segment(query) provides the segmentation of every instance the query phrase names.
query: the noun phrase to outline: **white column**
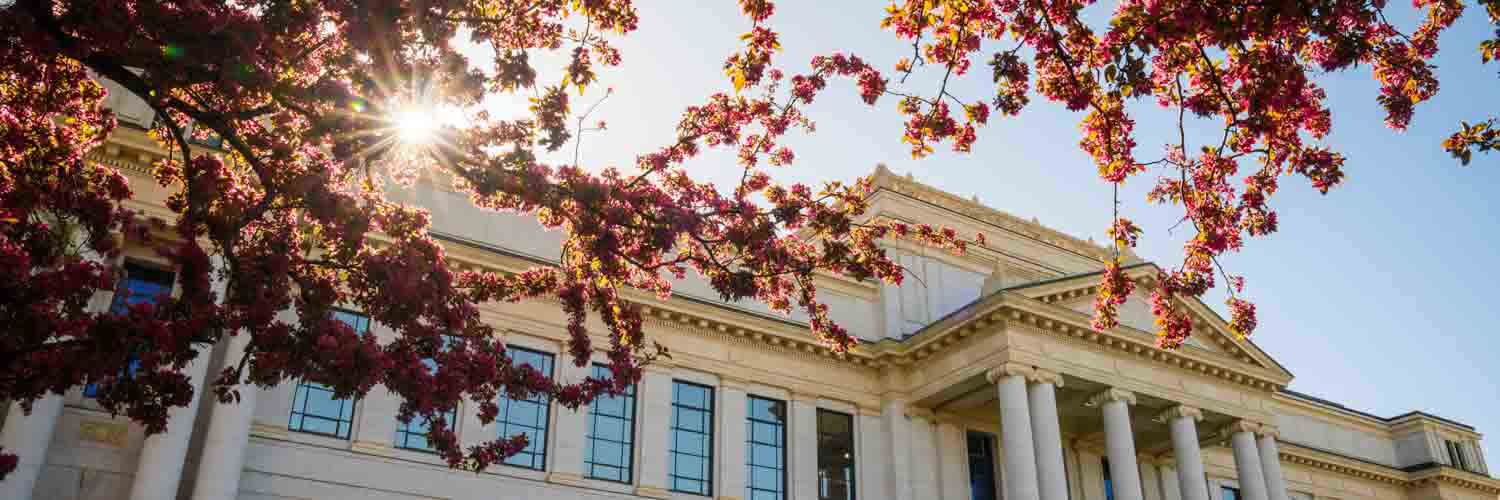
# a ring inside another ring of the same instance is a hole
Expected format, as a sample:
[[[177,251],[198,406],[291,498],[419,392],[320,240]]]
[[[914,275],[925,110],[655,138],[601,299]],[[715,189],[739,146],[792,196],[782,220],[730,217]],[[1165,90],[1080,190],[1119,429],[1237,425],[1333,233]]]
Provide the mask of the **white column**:
[[[1176,464],[1178,486],[1183,500],[1210,500],[1205,477],[1200,445],[1195,423],[1202,420],[1202,412],[1197,408],[1179,405],[1170,408],[1158,418],[1169,423]]]
[[[1003,483],[1006,499],[1039,499],[1039,491],[1036,459],[1032,434],[1026,377],[1035,373],[1032,368],[1008,362],[986,373],[987,379],[998,386],[998,392],[1002,425],[1001,430],[1004,466],[1004,478]]]
[[[1234,423],[1231,427],[1232,436],[1231,441],[1241,494],[1244,500],[1269,500],[1267,493],[1266,481],[1263,472],[1254,434],[1260,427],[1256,424],[1241,420]]]
[[[886,483],[889,473],[890,462],[887,441],[882,431],[881,412],[878,408],[872,408],[861,406],[858,410],[858,420],[856,424],[856,434],[858,441],[856,467],[858,478],[856,486],[857,498],[867,498],[871,499],[890,498]]]
[[[1063,383],[1061,376],[1054,372],[1038,369],[1032,378],[1033,382],[1028,388],[1028,399],[1033,440],[1036,457],[1041,500],[1068,500],[1066,471],[1063,459],[1062,444],[1055,392]]]
[[[748,415],[748,403],[745,381],[721,376],[720,381],[720,409],[718,416],[720,433],[719,442],[719,498],[723,500],[738,499],[745,495],[747,483],[747,466],[746,462],[748,442],[746,422]]]
[[[193,500],[233,500],[237,495],[252,421],[256,405],[258,388],[252,384],[239,384],[240,397],[238,402],[222,403],[215,401],[202,445],[203,449],[192,496]],[[228,338],[225,363],[237,363],[244,354],[250,340],[250,334],[243,332]]]
[[[1143,495],[1137,463],[1137,459],[1128,405],[1136,403],[1134,393],[1120,389],[1110,388],[1090,398],[1090,404],[1101,407],[1103,416],[1106,439],[1106,446],[1110,469],[1114,498],[1121,500],[1143,500]]]
[[[636,495],[653,498],[670,498],[670,493],[667,486],[671,416],[673,395],[671,368],[659,361],[646,366],[639,385],[640,413],[637,423],[639,429],[639,462],[638,485],[635,491]]]
[[[1477,440],[1472,440],[1467,442],[1467,449],[1469,450],[1472,461],[1471,465],[1475,468],[1477,473],[1484,474],[1488,474],[1487,466],[1484,461],[1482,450]]]
[[[199,351],[197,358],[191,361],[185,372],[194,391],[187,405],[182,407],[173,407],[168,410],[168,426],[164,432],[146,437],[138,460],[130,494],[131,500],[149,500],[175,498],[182,473],[198,407],[205,389],[206,372],[213,349],[210,345]]]
[[[972,494],[966,473],[967,463],[967,445],[964,430],[952,416],[939,414],[936,418],[938,423],[937,432],[937,447],[939,458],[939,480],[942,500],[971,500]]]
[[[3,431],[0,435],[0,445],[4,452],[18,455],[17,467],[4,480],[0,480],[0,498],[22,500],[29,500],[41,471],[45,466],[47,452],[64,404],[64,397],[56,394],[50,394],[33,402],[31,414],[26,414],[19,403],[10,404]]]
[[[797,393],[792,395],[790,429],[788,438],[790,461],[791,500],[818,500],[818,468],[817,399],[815,395]]]
[[[1287,490],[1280,463],[1278,446],[1276,440],[1280,433],[1273,427],[1262,425],[1259,440],[1259,454],[1262,465],[1262,472],[1265,477],[1269,500],[1289,500]]]
[[[884,431],[889,445],[888,454],[890,461],[885,478],[886,488],[892,500],[913,500],[910,469],[912,449],[911,442],[911,427],[906,415],[906,401],[899,399],[888,399],[882,402],[882,416]]]
[[[911,472],[910,481],[912,485],[913,498],[918,500],[939,498],[941,494],[938,482],[938,470],[937,465],[938,453],[935,436],[933,414],[926,409],[909,408],[911,431]]]
[[[1159,467],[1161,479],[1161,487],[1164,500],[1184,500],[1180,483],[1181,479],[1176,468],[1171,466],[1163,465]]]
[[[1165,500],[1161,491],[1159,472],[1155,464],[1147,457],[1138,457],[1139,469],[1139,474],[1141,482],[1142,493],[1145,500]]]
[[[546,477],[548,481],[558,483],[575,483],[583,478],[584,449],[587,444],[589,406],[583,405],[574,411],[557,404],[555,414],[555,427],[552,453],[550,457],[549,472]],[[592,370],[592,363],[587,363],[581,367],[574,364],[571,356],[563,356],[564,360],[558,366],[560,379],[565,383],[579,383],[589,376]]]

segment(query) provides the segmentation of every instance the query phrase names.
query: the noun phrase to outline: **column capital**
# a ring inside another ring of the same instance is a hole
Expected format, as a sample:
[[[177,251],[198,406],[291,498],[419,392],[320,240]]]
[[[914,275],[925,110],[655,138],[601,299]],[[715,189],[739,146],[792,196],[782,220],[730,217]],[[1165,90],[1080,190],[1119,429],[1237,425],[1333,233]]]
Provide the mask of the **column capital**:
[[[814,405],[815,406],[819,397],[818,395],[805,392],[793,392],[789,394],[789,398],[795,403]]]
[[[1087,400],[1086,406],[1101,406],[1103,403],[1117,401],[1123,402],[1129,405],[1134,405],[1137,401],[1134,393],[1127,390],[1116,388],[1110,388],[1093,395]]]
[[[1063,380],[1060,374],[1054,371],[1039,368],[1035,368],[1027,378],[1029,382],[1036,383],[1046,383],[1051,384],[1057,388],[1063,387]]]
[[[1231,434],[1242,432],[1257,433],[1261,431],[1262,426],[1258,423],[1248,420],[1240,419],[1233,422],[1226,427]]]
[[[1194,407],[1179,404],[1166,409],[1157,415],[1154,419],[1159,422],[1171,422],[1174,418],[1185,417],[1193,419],[1195,421],[1203,421],[1203,415],[1201,409]]]
[[[1263,437],[1269,437],[1273,439],[1279,439],[1280,435],[1279,428],[1273,425],[1267,424],[1260,424],[1260,430],[1256,433]]]
[[[996,367],[991,369],[986,372],[986,379],[993,384],[997,384],[1002,379],[1006,377],[1013,376],[1033,377],[1035,373],[1035,368],[1030,366],[1012,362],[1008,362],[1000,364]]]

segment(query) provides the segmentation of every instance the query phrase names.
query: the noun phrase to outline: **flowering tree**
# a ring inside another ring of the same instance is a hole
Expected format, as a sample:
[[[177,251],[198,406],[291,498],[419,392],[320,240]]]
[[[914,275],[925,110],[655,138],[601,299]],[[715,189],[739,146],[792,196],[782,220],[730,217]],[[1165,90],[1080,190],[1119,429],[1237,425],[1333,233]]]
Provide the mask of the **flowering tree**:
[[[442,412],[467,398],[486,422],[497,416],[496,395],[545,394],[569,408],[624,389],[662,349],[643,338],[639,309],[620,295],[628,287],[668,296],[671,279],[696,271],[726,300],[762,300],[778,311],[804,310],[815,335],[839,352],[856,343],[819,304],[813,277],[820,271],[899,282],[903,271],[877,246],[885,238],[905,238],[959,252],[984,237],[867,218],[868,182],[780,185],[765,170],[795,163],[784,137],[813,130],[803,112],[834,78],[852,78],[866,104],[897,98],[914,157],[944,145],[967,152],[992,114],[1016,115],[1035,93],[1084,114],[1080,146],[1094,158],[1101,179],[1117,185],[1152,168],[1169,172],[1149,200],[1179,207],[1196,230],[1181,264],[1150,281],[1162,348],[1177,347],[1192,329],[1177,301],[1201,296],[1216,283],[1217,257],[1277,228],[1269,201],[1283,175],[1300,175],[1324,192],[1341,181],[1343,156],[1317,144],[1331,123],[1311,74],[1364,63],[1374,68],[1391,126],[1399,129],[1438,87],[1429,65],[1439,33],[1463,11],[1457,0],[1418,1],[1428,16],[1409,34],[1386,21],[1381,0],[1246,1],[1126,0],[1102,31],[1081,20],[1082,0],[903,0],[889,6],[883,26],[913,45],[889,74],[855,55],[833,54],[782,66],[771,1],[739,0],[750,29],[724,64],[726,89],[683,111],[674,142],[640,153],[633,169],[543,164],[537,155],[562,149],[584,129],[574,99],[596,95],[597,72],[623,63],[612,43],[638,28],[630,0],[348,0],[206,2],[11,0],[0,20],[0,315],[0,398],[23,403],[85,383],[99,384],[99,403],[160,433],[168,410],[191,400],[186,364],[229,335],[248,338],[247,352],[217,375],[212,387],[219,401],[233,401],[242,382],[265,386],[304,377],[352,398],[381,383],[404,399],[399,417],[432,419],[432,442],[451,466],[480,469],[524,447],[522,436],[461,449]],[[480,208],[529,214],[565,235],[559,264],[514,274],[451,270],[424,211],[387,200],[388,183],[407,184],[429,172],[441,173]],[[569,319],[569,351],[581,367],[593,348],[584,320],[592,314],[606,324],[611,376],[564,385],[508,360],[476,303],[558,298]],[[148,220],[122,206],[133,192],[119,171],[83,160],[116,126],[93,75],[108,78],[147,103],[158,117],[151,134],[172,154],[154,165],[154,179],[169,191],[173,220]],[[113,314],[88,305],[97,292],[113,290],[125,246],[151,247],[176,266],[181,293]],[[1128,103],[1144,100],[1225,125],[1218,144],[1188,145],[1186,138],[1149,158],[1138,157]],[[736,186],[717,186],[691,180],[683,165],[706,147],[733,150],[744,173]],[[1106,262],[1094,327],[1115,327],[1115,309],[1136,286],[1115,260]],[[410,133],[391,117],[438,108],[466,110],[465,122],[427,134]],[[356,333],[329,314],[340,305],[356,307],[396,333],[386,344]],[[987,63],[996,94],[970,102],[948,91],[949,80],[969,77],[975,60]],[[534,94],[524,119],[492,118],[478,105],[487,94]],[[458,35],[494,48],[493,71],[483,71],[450,45]],[[1255,328],[1253,305],[1231,297],[1231,328],[1246,336]],[[1121,248],[1135,244],[1141,229],[1117,213],[1109,232]],[[902,88],[907,74],[939,72],[943,84],[926,91]],[[189,146],[194,134],[218,136],[228,154],[207,155]],[[529,56],[550,50],[566,54],[566,67],[537,69]],[[1014,48],[984,54],[985,41]],[[133,376],[120,375],[133,358],[140,364]],[[1224,275],[1232,292],[1243,280]]]

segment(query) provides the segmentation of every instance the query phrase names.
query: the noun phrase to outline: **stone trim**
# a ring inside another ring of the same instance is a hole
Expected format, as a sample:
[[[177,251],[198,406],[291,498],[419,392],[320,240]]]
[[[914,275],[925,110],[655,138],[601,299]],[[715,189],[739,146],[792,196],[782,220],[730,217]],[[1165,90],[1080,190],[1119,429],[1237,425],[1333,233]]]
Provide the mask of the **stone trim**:
[[[1279,441],[1280,459],[1284,462],[1337,473],[1362,479],[1411,488],[1440,483],[1483,492],[1490,495],[1500,494],[1500,480],[1482,475],[1438,465],[1410,472],[1352,459],[1344,456],[1309,448],[1284,441]]]

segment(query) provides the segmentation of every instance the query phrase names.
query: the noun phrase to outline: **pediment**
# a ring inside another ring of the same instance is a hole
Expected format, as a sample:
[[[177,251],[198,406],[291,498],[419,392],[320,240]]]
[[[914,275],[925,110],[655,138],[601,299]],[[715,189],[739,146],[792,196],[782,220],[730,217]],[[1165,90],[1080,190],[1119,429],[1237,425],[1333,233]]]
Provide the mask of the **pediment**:
[[[1238,339],[1229,330],[1227,324],[1217,312],[1196,299],[1188,299],[1177,302],[1192,316],[1195,329],[1183,348],[1205,351],[1229,358],[1239,363],[1268,370],[1290,378],[1290,373],[1251,341]],[[1047,303],[1091,315],[1100,277],[1099,271],[1006,288],[1009,291]],[[1159,268],[1148,262],[1125,267],[1126,274],[1138,281],[1137,289],[1119,309],[1120,329],[1153,336],[1157,329],[1149,303],[1150,289],[1148,284]]]

